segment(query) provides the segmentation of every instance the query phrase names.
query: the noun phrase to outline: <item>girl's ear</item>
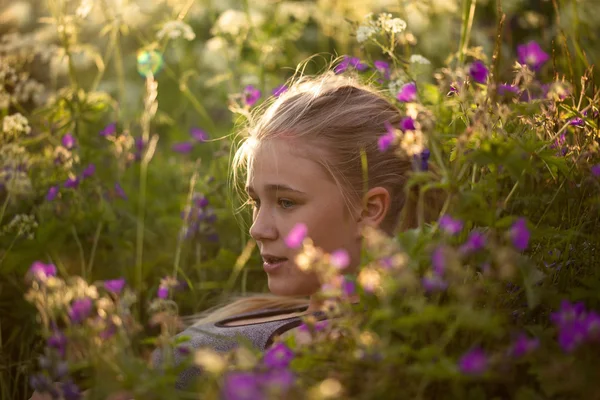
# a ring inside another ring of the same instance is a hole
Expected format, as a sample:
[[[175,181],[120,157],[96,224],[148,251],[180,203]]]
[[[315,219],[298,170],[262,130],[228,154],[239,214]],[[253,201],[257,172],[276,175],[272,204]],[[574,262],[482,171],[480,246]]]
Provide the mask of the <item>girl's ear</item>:
[[[388,190],[382,187],[373,187],[365,195],[363,199],[363,207],[358,222],[359,228],[361,229],[366,226],[370,226],[376,228],[382,223],[390,208],[391,202],[391,197]]]

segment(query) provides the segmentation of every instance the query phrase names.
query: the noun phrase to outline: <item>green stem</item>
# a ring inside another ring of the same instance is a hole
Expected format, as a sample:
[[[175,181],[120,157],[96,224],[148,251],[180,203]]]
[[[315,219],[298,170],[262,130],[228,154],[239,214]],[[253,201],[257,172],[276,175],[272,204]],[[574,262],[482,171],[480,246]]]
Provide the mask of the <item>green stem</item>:
[[[103,221],[100,221],[97,226],[97,228],[94,236],[94,240],[91,251],[90,258],[87,269],[91,276],[91,274],[94,262],[97,246],[103,226]]]
[[[459,62],[463,65],[469,42],[475,12],[476,4],[476,0],[464,0],[463,5],[462,26],[460,42],[459,49]]]
[[[76,229],[74,225],[71,225],[71,230],[78,248],[81,262],[81,268],[82,278],[87,281],[87,275],[85,257],[84,250],[80,240]]]

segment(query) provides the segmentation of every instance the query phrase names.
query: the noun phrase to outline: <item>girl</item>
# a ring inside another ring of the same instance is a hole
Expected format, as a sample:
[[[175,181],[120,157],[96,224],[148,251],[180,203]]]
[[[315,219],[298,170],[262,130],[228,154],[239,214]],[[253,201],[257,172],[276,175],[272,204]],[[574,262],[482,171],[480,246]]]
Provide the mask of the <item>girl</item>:
[[[391,235],[397,229],[406,229],[416,226],[416,193],[405,186],[413,167],[413,159],[399,157],[392,149],[381,151],[378,145],[379,138],[386,133],[386,125],[399,126],[402,117],[398,109],[383,96],[353,79],[329,72],[313,78],[300,78],[286,92],[272,102],[248,129],[248,133],[234,157],[233,166],[234,183],[240,181],[239,170],[245,171],[244,188],[253,210],[253,223],[249,232],[258,245],[272,296],[243,297],[224,307],[210,311],[182,333],[191,338],[188,344],[195,348],[206,347],[225,352],[235,348],[237,337],[242,336],[261,350],[268,348],[274,338],[299,326],[303,315],[312,314],[319,318],[324,317],[317,294],[322,284],[315,273],[305,272],[296,265],[294,260],[298,250],[287,246],[286,238],[302,224],[314,245],[329,253],[341,249],[349,255],[348,272],[356,271],[360,261],[363,227],[378,228]],[[436,219],[440,201],[430,200],[424,216],[426,220]],[[200,370],[183,371],[177,386],[184,387]],[[154,363],[161,363],[160,352],[154,352]]]

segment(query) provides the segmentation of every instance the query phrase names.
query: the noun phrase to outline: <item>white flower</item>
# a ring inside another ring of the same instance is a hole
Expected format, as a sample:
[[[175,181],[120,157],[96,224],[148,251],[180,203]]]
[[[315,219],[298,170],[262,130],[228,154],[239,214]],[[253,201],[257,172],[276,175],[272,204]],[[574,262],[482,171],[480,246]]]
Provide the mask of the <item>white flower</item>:
[[[372,35],[376,33],[376,29],[374,27],[361,25],[362,26],[359,26],[356,32],[356,36],[358,43],[362,43],[368,40]]]
[[[221,14],[213,27],[212,32],[214,34],[228,34],[232,36],[236,36],[248,29],[249,22],[256,26],[261,25],[264,21],[264,16],[259,12],[254,10],[250,11],[250,18],[248,18],[247,14],[238,10],[230,9]]]
[[[92,0],[82,0],[80,4],[76,10],[76,14],[79,18],[84,19],[89,15],[93,7],[94,3]]]
[[[17,113],[12,115],[6,116],[3,120],[3,130],[4,134],[10,136],[15,137],[23,133],[27,134],[32,130],[29,126],[28,121],[21,113]]]
[[[293,18],[304,23],[308,21],[313,11],[313,5],[307,2],[298,2],[284,1],[280,3],[277,9],[277,13],[278,21],[282,23],[286,23]]]
[[[179,20],[166,22],[161,29],[157,34],[157,38],[160,40],[166,36],[170,39],[176,39],[182,37],[189,41],[195,39],[195,34],[190,26],[184,22]]]
[[[412,64],[417,64],[428,65],[432,63],[427,59],[421,55],[417,54],[411,55],[409,62]]]
[[[394,18],[390,20],[386,20],[384,25],[382,26],[385,30],[395,34],[401,33],[406,29],[407,25],[405,21],[399,18]]]

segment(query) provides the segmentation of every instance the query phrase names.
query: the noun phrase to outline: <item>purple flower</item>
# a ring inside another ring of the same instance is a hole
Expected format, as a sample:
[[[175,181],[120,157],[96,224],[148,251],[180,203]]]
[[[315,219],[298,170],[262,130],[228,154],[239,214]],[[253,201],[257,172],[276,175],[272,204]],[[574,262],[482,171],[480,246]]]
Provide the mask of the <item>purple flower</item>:
[[[482,83],[486,83],[489,71],[485,64],[479,60],[477,60],[471,64],[469,69],[469,73],[475,82]]]
[[[286,390],[291,387],[294,383],[296,378],[294,374],[290,370],[286,369],[274,369],[268,371],[262,375],[261,379],[261,383],[266,386],[270,389],[282,390]]]
[[[252,85],[249,85],[245,87],[243,94],[244,98],[244,102],[246,105],[251,107],[257,103],[261,96],[261,91]]]
[[[283,343],[280,342],[273,345],[269,348],[265,354],[264,358],[264,362],[267,367],[272,368],[286,368],[294,357],[294,352],[287,346]]]
[[[395,138],[395,130],[394,128],[389,121],[385,121],[386,132],[387,133],[378,138],[378,147],[381,152],[383,152],[387,150],[392,144]]]
[[[362,63],[358,57],[352,57],[345,55],[342,61],[334,68],[334,72],[337,74],[343,73],[345,71],[350,67],[354,67],[357,71],[363,71],[367,69],[369,65]]]
[[[144,141],[143,137],[139,136],[134,139],[134,146],[135,150],[134,153],[134,157],[135,161],[140,161],[142,157],[142,154],[146,144]]]
[[[326,320],[321,320],[323,321],[319,321],[312,325],[314,331],[318,332],[322,331],[326,329],[328,325],[328,321]],[[296,329],[301,332],[308,332],[310,331],[309,326],[304,323],[303,323]]]
[[[400,125],[400,129],[403,131],[415,130],[416,129],[414,121],[411,117],[405,117],[401,120]]]
[[[400,89],[396,97],[398,101],[403,102],[412,102],[416,100],[417,96],[417,92],[416,83],[414,82],[411,82],[404,84]]]
[[[52,201],[55,199],[59,192],[59,187],[57,186],[53,186],[51,187],[50,187],[46,195],[46,201]]]
[[[581,320],[585,316],[586,312],[585,305],[581,302],[571,303],[567,300],[562,300],[560,307],[558,311],[551,314],[550,318],[553,323],[559,327],[566,325],[576,320]]]
[[[113,123],[108,124],[104,129],[99,132],[100,136],[106,137],[114,135],[116,132],[116,123],[113,122]]]
[[[125,192],[119,183],[117,181],[114,186],[115,194],[119,197],[125,200],[127,200],[127,196]]]
[[[165,285],[160,285],[157,291],[157,297],[162,299],[166,299],[168,296],[169,292],[169,288]]]
[[[565,352],[569,353],[573,351],[580,345],[585,341],[587,332],[587,327],[584,321],[573,321],[567,325],[560,327],[559,332],[558,338],[558,342],[561,347]]]
[[[91,299],[87,297],[77,299],[71,303],[71,308],[68,313],[70,318],[73,323],[77,324],[83,322],[91,313],[93,304]]]
[[[333,266],[340,270],[348,267],[350,263],[350,257],[348,253],[345,249],[340,249],[331,253],[330,257],[330,261]]]
[[[347,297],[352,296],[356,291],[356,286],[355,282],[351,280],[344,277],[344,279],[342,283],[342,293]]]
[[[519,90],[518,86],[507,84],[499,84],[497,88],[497,92],[499,95],[514,94],[518,94]]]
[[[585,125],[585,123],[583,119],[578,117],[574,118],[573,117],[570,121],[569,119],[569,125],[571,126],[580,127],[584,127]]]
[[[456,95],[458,95],[459,91],[458,89],[458,85],[456,84],[452,84],[451,83],[449,92],[447,94],[448,97]]]
[[[518,358],[523,356],[538,348],[539,346],[539,338],[530,338],[524,334],[520,334],[514,341],[510,349],[510,354],[514,357]]]
[[[597,164],[591,167],[591,171],[592,175],[596,177],[600,177],[600,164]]]
[[[64,400],[78,400],[82,398],[82,395],[80,390],[76,384],[75,384],[71,381],[60,384],[61,385],[61,389]]]
[[[294,249],[301,247],[304,240],[308,234],[308,230],[307,226],[303,223],[299,223],[294,226],[285,238],[285,242],[288,247]]]
[[[223,392],[223,396],[224,400],[262,400],[264,397],[260,389],[258,377],[254,374],[249,372],[232,372],[227,374],[224,381]]]
[[[120,279],[109,280],[105,280],[104,285],[105,289],[111,292],[116,294],[120,294],[124,287],[126,283],[124,278],[118,278]]]
[[[484,352],[479,348],[474,348],[468,352],[463,355],[460,359],[458,365],[460,370],[463,374],[470,375],[478,375],[482,374],[487,370],[488,364],[488,359]]]
[[[41,374],[37,374],[30,377],[30,382],[31,388],[41,393],[48,393],[52,399],[59,398],[60,394],[54,385],[51,381],[50,378],[45,375]]]
[[[511,235],[514,247],[520,251],[524,251],[528,246],[530,237],[530,233],[527,227],[527,224],[525,218],[520,218],[511,226]]]
[[[90,163],[84,170],[82,173],[82,177],[85,179],[86,179],[94,175],[96,167],[95,166],[93,163]]]
[[[194,202],[195,206],[202,209],[206,208],[209,204],[209,200],[203,195],[198,193],[195,193],[192,201]]]
[[[481,232],[477,231],[472,231],[469,236],[465,244],[460,248],[463,253],[468,253],[472,252],[477,251],[484,248],[486,243],[486,238]]]
[[[61,141],[63,146],[68,149],[72,149],[76,144],[76,140],[74,136],[70,133],[68,133],[63,136]]]
[[[186,141],[184,142],[179,142],[172,145],[172,150],[178,153],[186,154],[187,153],[191,152],[193,148],[193,144],[190,142]]]
[[[538,43],[534,41],[530,41],[530,42],[524,45],[520,45],[517,47],[518,59],[521,64],[526,64],[530,67],[535,71],[539,70],[543,64],[549,60],[549,55],[542,50]]]
[[[430,153],[429,149],[425,148],[421,153],[417,155],[417,154],[413,155],[413,159],[416,165],[415,169],[417,169],[421,171],[427,171],[428,169],[428,161],[430,157]]]
[[[381,60],[376,60],[375,62],[374,60],[374,65],[375,69],[383,75],[385,79],[390,79],[390,67],[389,63],[386,62]]]
[[[78,177],[74,177],[72,176],[68,178],[67,179],[63,185],[66,188],[77,188],[80,182]]]
[[[445,215],[440,218],[439,225],[445,232],[451,235],[457,234],[461,232],[463,228],[463,223],[460,219],[455,219],[448,215]]]
[[[283,84],[273,89],[272,94],[274,97],[278,97],[284,93],[288,90],[288,87],[284,84]]]
[[[55,330],[52,336],[47,339],[47,346],[56,350],[57,350],[61,357],[64,357],[66,350],[67,343],[67,339],[65,335],[61,332],[57,330]]]
[[[29,273],[35,279],[39,281],[45,281],[48,277],[52,276],[56,276],[57,272],[55,265],[51,264],[46,264],[39,261],[35,261],[29,268]]]
[[[199,128],[190,128],[190,135],[196,140],[200,142],[205,142],[208,138],[208,133],[203,130]]]
[[[441,276],[444,274],[445,268],[445,253],[443,247],[442,248],[441,246],[436,248],[432,254],[432,264],[433,270],[435,274]]]
[[[422,277],[422,285],[424,290],[429,293],[440,291],[442,291],[446,289],[448,285],[446,281],[440,276],[434,274],[434,275],[430,276]]]

